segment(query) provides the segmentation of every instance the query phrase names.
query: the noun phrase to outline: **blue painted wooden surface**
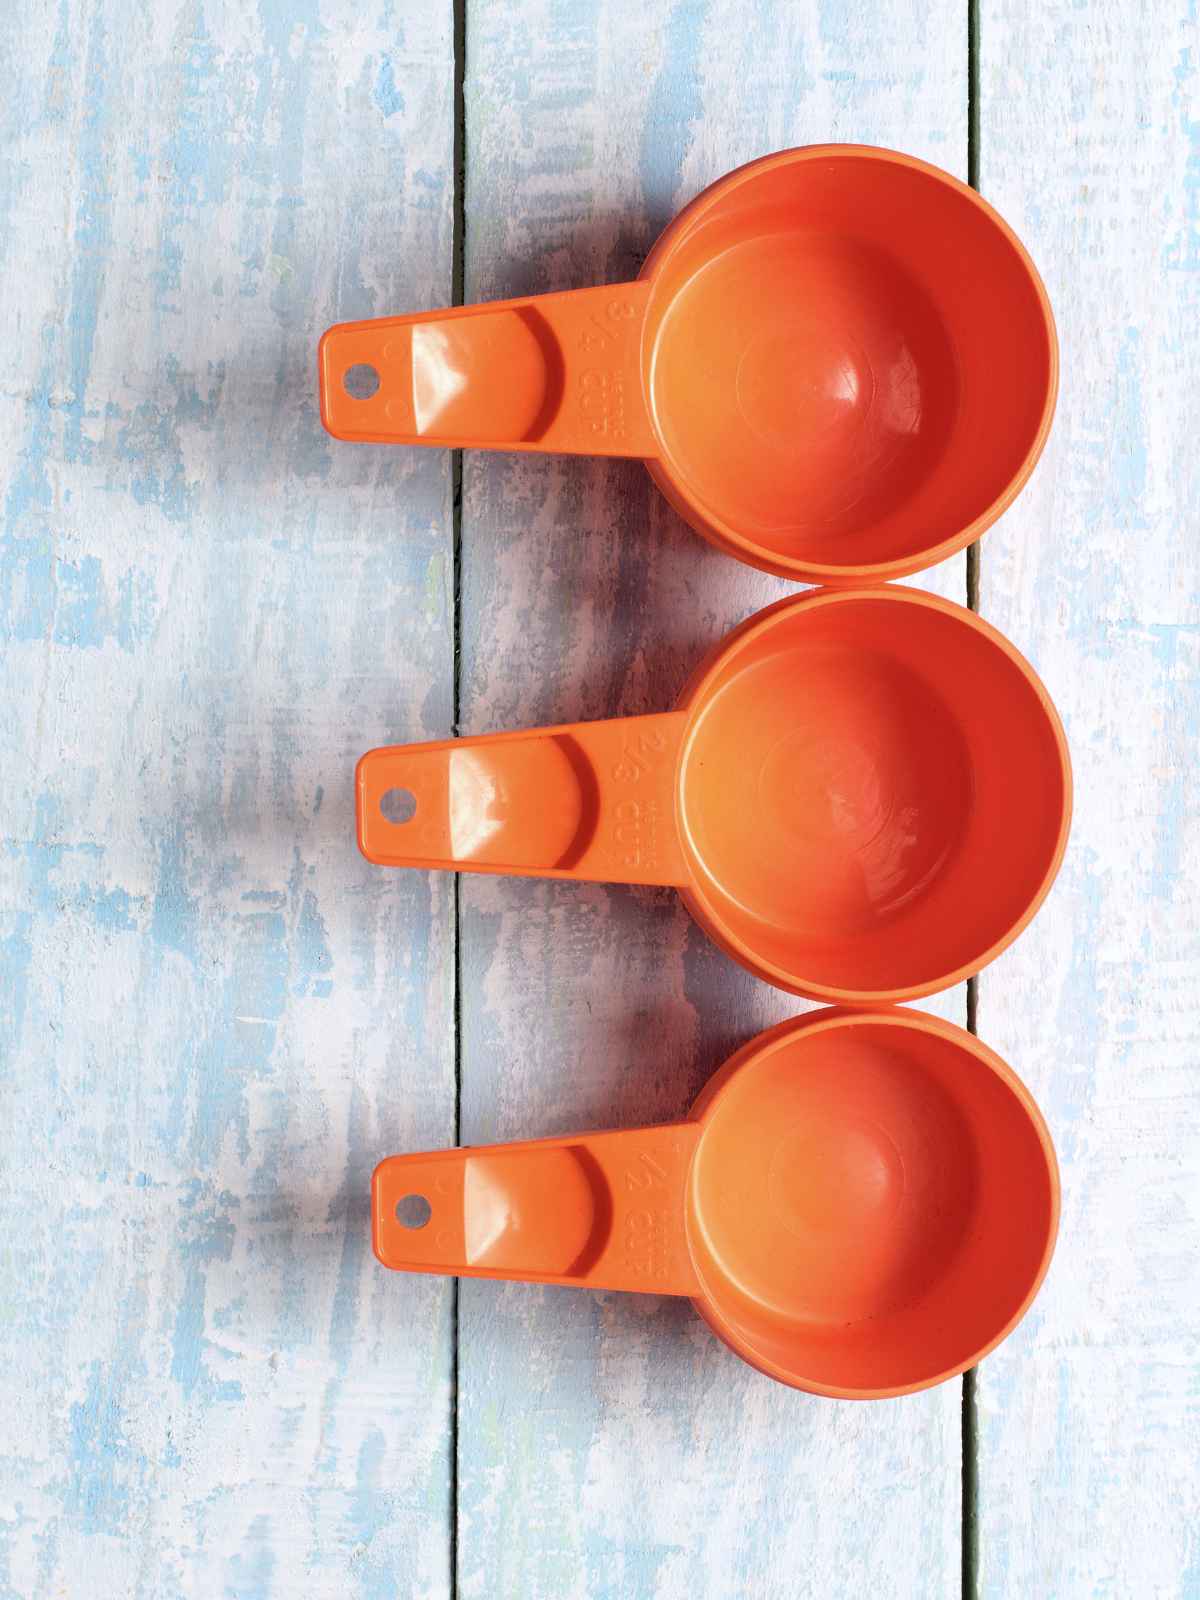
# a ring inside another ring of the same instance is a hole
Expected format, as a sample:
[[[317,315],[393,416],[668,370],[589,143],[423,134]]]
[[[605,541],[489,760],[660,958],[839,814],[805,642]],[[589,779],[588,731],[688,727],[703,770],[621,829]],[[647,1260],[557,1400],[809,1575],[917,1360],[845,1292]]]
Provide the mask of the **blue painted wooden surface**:
[[[464,1281],[460,1299],[459,1572],[464,1595],[653,1597],[868,1593],[896,1596],[955,1592],[960,1568],[960,1386],[872,1408],[820,1401],[767,1384],[714,1340],[687,1305],[677,1301]],[[574,5],[483,0],[468,9],[465,268],[468,299],[630,278],[673,211],[727,169],[770,148],[834,138],[898,145],[966,175],[966,25],[950,5],[793,7],[666,3]],[[678,1118],[721,1060],[756,1031],[802,1007],[733,966],[692,924],[674,892],[471,877],[462,879],[462,1141],[469,1143]],[[473,454],[463,459],[463,732],[667,709],[705,648],[737,620],[791,588],[717,554],[671,513],[639,464]],[[965,558],[923,581],[965,597]],[[963,990],[938,998],[945,1014],[965,1019]]]
[[[6,1228],[0,1263],[0,1596],[466,1597],[597,1600],[961,1593],[961,1386],[882,1405],[845,1406],[790,1393],[741,1368],[680,1302],[473,1282],[449,1284],[384,1273],[369,1255],[365,1185],[380,1154],[453,1142],[486,1140],[674,1117],[733,1046],[797,1005],[725,963],[666,892],[486,879],[452,879],[369,869],[353,849],[352,762],[370,744],[452,731],[456,677],[450,461],[441,454],[340,447],[319,429],[314,342],[327,322],[448,302],[453,278],[454,27],[450,6],[25,0],[0,14],[0,250],[6,341],[0,404],[0,753],[0,1161]],[[1080,785],[1078,823],[1062,882],[1029,933],[980,980],[980,1031],[1026,1075],[1048,1111],[1064,1163],[1064,1240],[1039,1307],[979,1374],[980,1592],[997,1596],[1197,1595],[1197,1408],[1196,827],[1190,787],[1200,707],[1197,432],[1197,23],[1195,7],[1002,3],[981,8],[981,186],[1023,232],[1045,273],[1063,330],[1064,398],[1046,463],[981,549],[981,605],[1040,666],[1066,714]],[[465,9],[465,282],[471,298],[629,277],[673,210],[738,160],[791,143],[841,138],[896,145],[966,175],[967,24],[962,3],[744,5],[728,0],[470,0]],[[463,474],[460,693],[463,731],[665,707],[709,641],[786,586],[736,566],[682,527],[635,464],[467,456]],[[963,597],[963,560],[914,581]],[[462,974],[456,1086],[455,936]],[[930,1005],[962,1021],[962,990]]]
[[[1061,1244],[1025,1346],[1000,1350],[981,1368],[980,1542],[985,1595],[1200,1596],[1200,951],[1200,810],[1196,792],[1200,697],[1200,25],[1195,0],[1140,6],[1020,6],[1009,0],[985,20],[982,45],[981,187],[1011,216],[1044,266],[1063,341],[1063,385],[1055,433],[1030,491],[983,545],[981,609],[1037,660],[1058,699],[1072,744],[1078,793],[1073,835],[1060,883],[1030,932],[980,979],[979,1031],[1024,1071],[1057,1136],[1065,1191]]]
[[[353,849],[352,762],[368,743],[444,729],[452,701],[450,479],[443,457],[334,450],[315,410],[315,341],[328,319],[447,299],[451,285],[453,83],[450,15],[438,9],[363,15],[359,6],[77,3],[4,7],[0,217],[5,345],[2,403],[3,799],[0,856],[0,1041],[3,1047],[0,1594],[33,1597],[328,1596],[448,1591],[450,1285],[378,1272],[369,1247],[365,1189],[379,1149],[453,1140],[452,901],[443,881],[375,874]]]

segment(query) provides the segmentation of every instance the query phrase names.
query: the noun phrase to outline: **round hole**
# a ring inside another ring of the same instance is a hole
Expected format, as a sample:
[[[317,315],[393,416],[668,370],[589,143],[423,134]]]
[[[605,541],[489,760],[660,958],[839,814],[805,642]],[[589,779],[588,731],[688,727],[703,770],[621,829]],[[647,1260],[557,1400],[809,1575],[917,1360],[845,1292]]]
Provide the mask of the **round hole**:
[[[431,1218],[431,1205],[423,1195],[409,1194],[400,1199],[396,1206],[396,1218],[403,1227],[414,1230],[425,1227]]]
[[[343,378],[343,385],[347,393],[354,399],[363,400],[371,398],[380,387],[380,377],[376,367],[366,363],[357,363],[345,371]]]
[[[416,810],[416,800],[411,791],[403,788],[391,788],[380,799],[380,811],[384,818],[394,824],[403,824],[411,820]]]

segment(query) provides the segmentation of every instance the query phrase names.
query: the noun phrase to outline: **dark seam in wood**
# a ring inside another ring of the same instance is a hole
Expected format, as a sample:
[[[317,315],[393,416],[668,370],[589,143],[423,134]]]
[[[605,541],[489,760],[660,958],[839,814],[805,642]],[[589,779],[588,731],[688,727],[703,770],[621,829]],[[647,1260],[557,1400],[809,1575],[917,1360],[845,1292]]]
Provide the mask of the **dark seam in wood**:
[[[463,305],[465,277],[465,204],[466,176],[465,91],[467,0],[453,0],[452,274],[451,295],[453,305]],[[451,1336],[449,1490],[450,1600],[456,1600],[459,1592],[459,1527],[460,1281],[454,1277],[451,1288]],[[454,450],[450,457],[452,557],[452,733],[457,738],[461,730],[463,464],[461,450]],[[462,929],[461,874],[453,875],[453,989],[454,1145],[462,1143]]]
[[[978,1600],[980,1568],[979,1511],[980,1491],[977,1368],[964,1373],[962,1383],[961,1434],[961,1600]],[[970,187],[980,190],[980,0],[967,0],[967,176]],[[966,549],[966,604],[974,613],[980,610],[981,567],[979,546],[977,542]],[[969,1032],[977,1034],[979,982],[978,976],[968,979],[966,997],[966,1025]]]

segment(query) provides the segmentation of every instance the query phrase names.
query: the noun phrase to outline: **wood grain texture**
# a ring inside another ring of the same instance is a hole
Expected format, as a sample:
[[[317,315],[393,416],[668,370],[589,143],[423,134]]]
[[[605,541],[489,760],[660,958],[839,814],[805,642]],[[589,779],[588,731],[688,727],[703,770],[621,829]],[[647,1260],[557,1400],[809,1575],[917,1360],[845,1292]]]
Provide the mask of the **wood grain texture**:
[[[370,744],[450,733],[455,708],[449,458],[333,445],[315,415],[314,342],[328,321],[443,304],[451,297],[453,54],[451,7],[271,0],[250,10],[215,0],[25,0],[0,12],[0,265],[7,332],[0,389],[0,1086],[0,1309],[0,1593],[22,1599],[450,1595],[455,1531],[460,1594],[485,1600],[959,1593],[959,1388],[862,1407],[794,1395],[741,1367],[679,1301],[470,1282],[461,1289],[457,1461],[451,1286],[382,1272],[369,1252],[366,1182],[379,1155],[454,1139],[454,882],[367,868],[352,849],[352,761]],[[1059,886],[1027,935],[980,979],[980,1031],[1031,1082],[1057,1134],[1066,1195],[1062,1240],[1043,1298],[979,1376],[981,1593],[988,1596],[1200,1596],[1198,1352],[1200,933],[1193,889],[1200,839],[1190,784],[1199,714],[1200,41],[1194,4],[997,4],[982,8],[982,188],[1026,237],[1046,276],[1063,334],[1063,398],[1046,462],[982,548],[982,607],[1040,667],[1069,724],[1079,790],[1074,838]],[[470,0],[467,15],[465,288],[477,298],[631,277],[675,209],[719,173],[769,148],[831,138],[891,144],[965,172],[967,63],[962,5]],[[800,1006],[727,963],[667,892],[470,878],[461,881],[462,1138],[471,1142],[674,1118],[737,1043]],[[665,708],[708,643],[787,587],[713,552],[673,516],[636,464],[472,455],[464,462],[462,731]],[[911,581],[962,598],[963,561]],[[929,1007],[962,1020],[961,990]]]
[[[956,1593],[959,1573],[959,1387],[871,1407],[812,1400],[754,1375],[713,1339],[684,1301],[464,1281],[460,1299],[459,1590],[464,1597],[656,1597]],[[966,26],[957,7],[900,5],[571,4],[481,0],[467,8],[465,293],[474,300],[631,278],[671,214],[709,181],[752,156],[791,144],[842,138],[897,145],[963,173],[966,160]],[[467,1143],[674,1119],[733,1047],[802,1004],[741,973],[692,925],[673,892],[465,877],[462,881],[462,1140]],[[462,541],[462,723],[464,733],[668,708],[701,652],[734,622],[790,588],[714,552],[672,514],[637,463],[466,455]],[[928,581],[964,596],[962,559]],[[941,1004],[962,1019],[962,991]]]
[[[366,1194],[379,1151],[453,1140],[452,900],[443,880],[379,875],[353,849],[352,762],[369,743],[443,731],[452,703],[450,481],[444,457],[332,448],[315,411],[315,342],[326,321],[446,299],[451,280],[453,58],[449,7],[194,3],[70,0],[1,8],[0,250],[4,311],[0,589],[4,636],[0,714],[0,1045],[3,1067],[0,1593],[28,1598],[445,1596],[449,1585],[450,1285],[383,1274],[371,1258]]]
[[[1021,229],[1046,278],[1062,336],[1062,396],[1050,448],[1028,492],[982,546],[982,610],[1040,665],[1067,723],[1078,785],[1074,830],[1061,880],[1029,933],[980,979],[979,1031],[1021,1069],[1047,1112],[1062,1159],[1064,1206],[1060,1245],[1044,1292],[1027,1325],[981,1369],[980,1539],[985,1596],[1150,1597],[1200,1596],[1200,1413],[1196,1377],[1200,1343],[1200,1106],[1196,1094],[1200,1028],[1200,919],[1196,899],[1200,822],[1194,791],[1200,707],[1200,469],[1200,34],[1195,3],[1030,7],[1010,1],[985,8],[982,36],[982,189]]]

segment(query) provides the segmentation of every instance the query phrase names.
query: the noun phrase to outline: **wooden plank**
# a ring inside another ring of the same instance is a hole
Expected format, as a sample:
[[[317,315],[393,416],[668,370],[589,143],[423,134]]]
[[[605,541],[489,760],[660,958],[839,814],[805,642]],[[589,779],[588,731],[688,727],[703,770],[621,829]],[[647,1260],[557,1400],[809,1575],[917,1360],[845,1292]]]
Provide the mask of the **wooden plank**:
[[[450,480],[444,457],[334,446],[320,429],[315,396],[315,341],[326,322],[446,300],[451,282],[453,79],[450,8],[268,5],[68,2],[5,7],[0,218],[4,322],[1,750],[5,780],[0,877],[0,1021],[6,1094],[0,1137],[6,1215],[0,1346],[6,1396],[0,1522],[0,1590],[24,1597],[447,1595],[449,1588],[450,1285],[383,1274],[371,1259],[365,1194],[379,1152],[453,1140],[452,899],[445,881],[377,873],[353,848],[352,762],[370,743],[442,732],[452,703]]]
[[[1051,446],[1028,494],[983,545],[982,610],[1038,662],[1068,724],[1078,789],[1074,831],[1061,881],[1029,933],[980,981],[980,1032],[1018,1066],[1043,1104],[1059,1144],[1064,1192],[1062,1239],[1043,1295],[1025,1330],[981,1369],[981,1592],[987,1595],[1168,1596],[1200,1594],[1200,1406],[1195,1378],[1200,1321],[1195,1268],[1200,1245],[1200,1119],[1194,1075],[1200,1036],[1200,928],[1195,891],[1200,825],[1194,794],[1196,728],[1200,725],[1200,480],[1195,443],[1200,430],[1200,40],[1194,3],[1030,7],[1010,1],[986,9],[982,42],[982,189],[1021,229],[1046,276],[1063,340],[1063,390]]]
[[[960,1503],[959,1386],[878,1407],[815,1401],[753,1375],[712,1339],[685,1302],[464,1281],[460,1300],[460,1583],[463,1596],[907,1595],[958,1592]],[[834,138],[898,145],[963,174],[966,160],[965,24],[958,6],[748,7],[730,4],[552,5],[546,0],[468,5],[466,296],[506,296],[629,278],[674,210],[723,171],[772,148]],[[690,922],[673,892],[468,877],[462,881],[462,1142],[468,1143],[675,1118],[736,1044],[801,1005],[734,968]],[[671,513],[638,464],[467,454],[464,465],[462,715],[464,733],[666,708],[703,650],[733,622],[790,588],[709,549]],[[932,580],[963,596],[962,559]],[[962,992],[943,1003],[962,1018]]]

